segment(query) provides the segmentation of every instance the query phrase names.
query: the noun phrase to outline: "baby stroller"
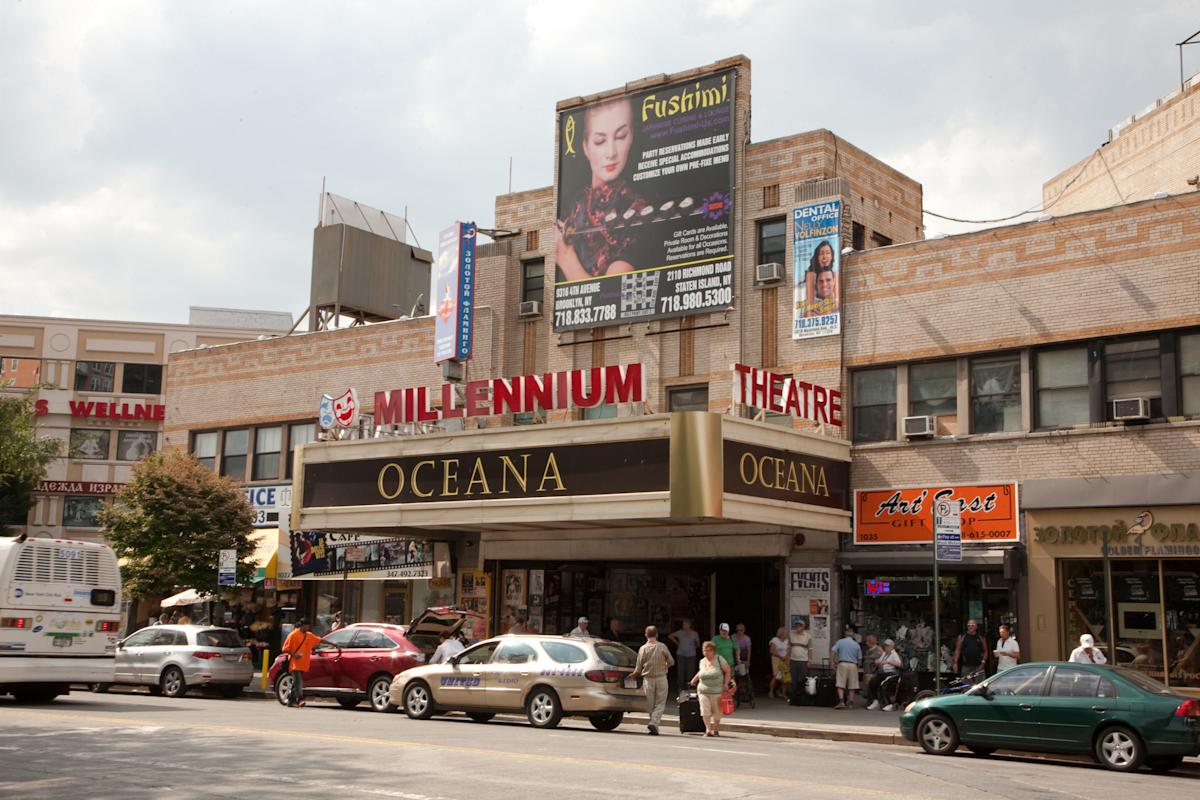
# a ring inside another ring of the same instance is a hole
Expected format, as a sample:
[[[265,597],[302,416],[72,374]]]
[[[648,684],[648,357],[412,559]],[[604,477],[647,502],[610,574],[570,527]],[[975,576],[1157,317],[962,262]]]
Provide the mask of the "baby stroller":
[[[734,678],[736,687],[734,695],[735,707],[739,707],[743,704],[747,704],[751,708],[755,708],[755,700],[751,678],[747,663],[737,663],[734,667]]]

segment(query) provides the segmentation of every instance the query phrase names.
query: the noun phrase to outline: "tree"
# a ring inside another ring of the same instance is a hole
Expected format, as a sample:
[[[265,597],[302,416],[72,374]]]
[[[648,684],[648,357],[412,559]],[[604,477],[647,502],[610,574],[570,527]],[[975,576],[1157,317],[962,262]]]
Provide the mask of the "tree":
[[[217,560],[221,549],[236,549],[239,555],[237,574],[239,584],[249,581],[254,567],[249,557],[253,549],[249,537],[254,518],[244,494],[231,479],[214,474],[190,455],[179,450],[152,453],[136,465],[131,478],[111,505],[106,505],[97,516],[109,544],[124,561],[122,568],[126,591],[133,599],[170,594],[189,588],[208,592],[217,589]]]
[[[32,503],[32,493],[46,474],[46,466],[60,454],[63,442],[56,438],[38,438],[36,429],[33,405],[29,397],[0,396],[0,533],[5,532],[5,522],[23,524]]]

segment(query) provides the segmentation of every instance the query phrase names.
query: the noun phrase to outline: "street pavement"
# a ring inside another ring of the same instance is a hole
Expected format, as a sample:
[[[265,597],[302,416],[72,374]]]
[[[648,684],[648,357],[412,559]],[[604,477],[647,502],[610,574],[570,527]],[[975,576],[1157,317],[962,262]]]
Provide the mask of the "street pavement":
[[[666,730],[657,738],[629,725],[607,734],[596,731],[584,720],[567,720],[556,730],[536,730],[515,719],[478,724],[459,716],[414,722],[402,715],[347,710],[319,700],[302,709],[289,709],[262,699],[227,700],[200,696],[172,700],[139,693],[88,694],[77,691],[46,706],[20,706],[0,697],[0,797],[140,800],[146,798],[401,798],[405,800],[464,800],[468,798],[720,798],[921,798],[959,800],[965,797],[1093,800],[1096,796],[1200,796],[1200,773],[1191,771],[1165,776],[1112,774],[1093,765],[1012,755],[982,759],[965,754],[947,758],[930,757],[911,747],[775,737],[728,732],[715,739]]]

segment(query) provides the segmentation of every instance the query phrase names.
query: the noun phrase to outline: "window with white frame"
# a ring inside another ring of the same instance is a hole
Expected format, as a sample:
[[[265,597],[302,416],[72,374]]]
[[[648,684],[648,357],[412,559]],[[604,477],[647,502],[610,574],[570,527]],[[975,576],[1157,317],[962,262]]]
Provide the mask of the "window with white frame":
[[[1036,354],[1037,410],[1037,426],[1041,428],[1059,428],[1088,423],[1090,419],[1087,350],[1085,346],[1041,351]]]
[[[989,433],[1015,431],[1021,430],[1021,368],[1018,354],[971,359],[970,367],[971,415],[971,433]]]

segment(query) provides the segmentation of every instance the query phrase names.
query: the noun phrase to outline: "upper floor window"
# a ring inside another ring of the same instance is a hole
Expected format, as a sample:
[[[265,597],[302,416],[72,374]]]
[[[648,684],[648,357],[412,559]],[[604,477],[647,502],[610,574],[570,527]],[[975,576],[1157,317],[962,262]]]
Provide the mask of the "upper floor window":
[[[1089,422],[1089,401],[1087,347],[1080,346],[1038,352],[1036,362],[1037,400],[1037,425],[1042,428],[1068,427]]]
[[[889,246],[893,244],[893,240],[889,237],[879,232],[872,232],[871,237],[872,246],[877,248]]]
[[[255,453],[252,474],[253,480],[265,480],[278,479],[280,472],[280,461],[282,437],[282,427],[275,426],[259,428],[255,430]]]
[[[953,361],[937,362],[911,365],[908,370],[908,379],[910,415],[917,416],[954,416],[957,412],[957,363]]]
[[[1007,431],[1017,431],[1021,429],[1021,375],[1020,358],[1017,354],[985,358],[973,359],[970,366],[971,414],[971,432],[976,433],[989,433]]]
[[[246,468],[249,438],[249,431],[246,429],[226,430],[223,435],[224,441],[220,470],[220,474],[231,477],[237,480],[244,480],[246,475]]]
[[[858,222],[852,222],[852,248],[857,251],[866,250],[865,243],[866,235],[865,226]]]
[[[41,360],[34,358],[23,358],[4,356],[0,358],[0,385],[11,383],[12,388],[21,389],[35,387],[41,382]]]
[[[302,444],[313,442],[317,440],[315,423],[289,424],[289,447],[287,459],[286,477],[291,478],[293,475],[295,455],[295,448]]]
[[[162,394],[162,366],[157,364],[134,364],[126,363],[124,367],[122,383],[122,392],[140,394]]]
[[[707,411],[709,390],[707,384],[699,386],[672,387],[667,390],[668,411]]]
[[[761,221],[758,226],[758,263],[777,263],[784,264],[786,255],[786,219]]]
[[[156,448],[157,438],[157,433],[153,431],[118,431],[117,459],[127,461],[137,461],[154,452]]]
[[[69,458],[81,459],[104,460],[109,458],[111,431],[104,429],[71,429],[69,441]]]
[[[193,454],[201,464],[210,470],[215,471],[218,433],[214,432],[194,433],[192,450]]]
[[[87,361],[77,361],[76,366],[75,383],[74,387],[75,391],[98,392],[113,392],[116,367],[115,363],[109,362]]]
[[[896,368],[888,368],[865,370],[853,373],[852,406],[853,442],[889,441],[896,439]]]
[[[1193,333],[1180,336],[1179,358],[1180,370],[1181,398],[1180,414],[1191,416],[1200,415],[1200,333]]]
[[[1113,419],[1113,400],[1141,397],[1150,399],[1150,417],[1155,418],[1162,417],[1161,382],[1161,366],[1158,337],[1105,343],[1104,362],[1106,419]]]
[[[522,262],[522,295],[520,299],[524,302],[533,301],[542,302],[544,295],[545,265],[544,259],[534,259]]]

